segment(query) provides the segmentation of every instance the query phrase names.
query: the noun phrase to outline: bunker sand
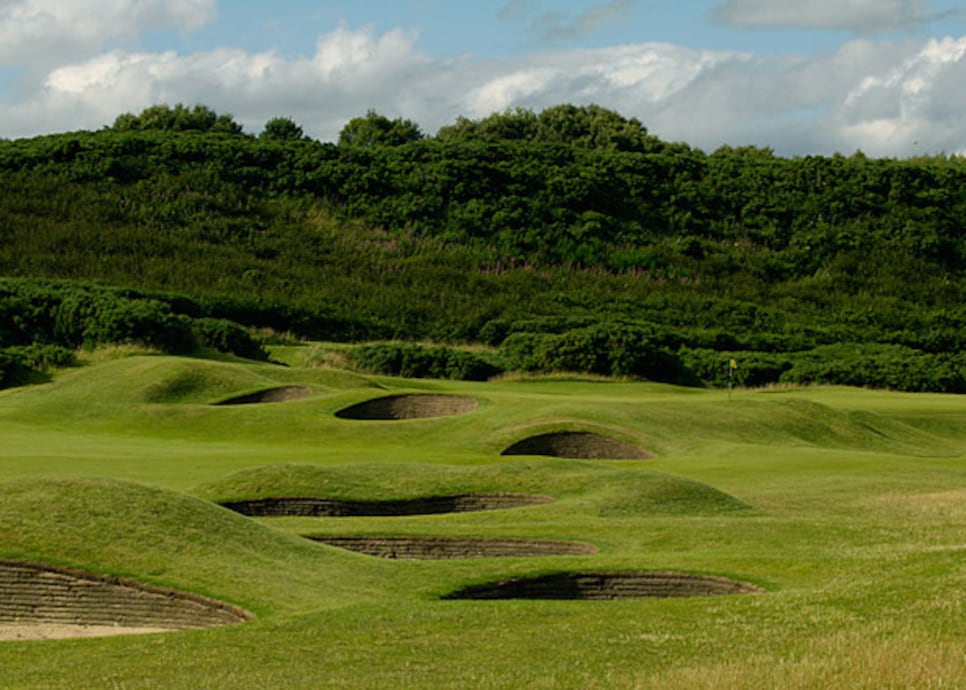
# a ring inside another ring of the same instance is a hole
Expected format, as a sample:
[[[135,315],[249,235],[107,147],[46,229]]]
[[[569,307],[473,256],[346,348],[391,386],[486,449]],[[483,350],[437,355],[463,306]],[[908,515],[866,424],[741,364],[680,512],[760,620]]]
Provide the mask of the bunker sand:
[[[222,502],[222,506],[247,516],[256,517],[325,517],[405,516],[468,512],[514,508],[546,504],[554,501],[550,496],[509,493],[472,493],[441,496],[433,496],[404,499],[376,501],[305,497],[290,497],[268,498]]]
[[[443,597],[443,599],[543,599],[566,600],[600,600],[634,598],[672,598],[756,593],[762,590],[752,584],[722,577],[685,573],[652,571],[648,572],[567,572],[503,580],[466,587]]]
[[[581,431],[562,431],[531,436],[518,441],[502,451],[501,455],[507,456],[520,455],[538,455],[574,459],[643,459],[654,458],[653,454],[614,438],[591,432]]]
[[[387,421],[452,416],[469,413],[475,410],[479,403],[473,398],[463,396],[428,394],[408,394],[387,396],[370,400],[347,407],[335,413],[337,418],[353,420]]]
[[[252,615],[240,608],[202,596],[126,580],[27,562],[0,560],[0,640],[48,639],[183,630],[234,624],[252,619]]]

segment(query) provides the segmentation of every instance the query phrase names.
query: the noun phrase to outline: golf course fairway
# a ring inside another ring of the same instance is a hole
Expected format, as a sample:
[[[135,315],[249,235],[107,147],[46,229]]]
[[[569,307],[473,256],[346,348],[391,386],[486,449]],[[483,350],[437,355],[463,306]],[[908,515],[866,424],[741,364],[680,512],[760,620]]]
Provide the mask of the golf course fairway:
[[[794,387],[727,391],[561,376],[471,382],[393,379],[334,369],[118,352],[57,372],[45,383],[0,391],[0,688],[958,688],[966,680],[966,397],[833,387]],[[55,587],[64,607],[46,606]]]

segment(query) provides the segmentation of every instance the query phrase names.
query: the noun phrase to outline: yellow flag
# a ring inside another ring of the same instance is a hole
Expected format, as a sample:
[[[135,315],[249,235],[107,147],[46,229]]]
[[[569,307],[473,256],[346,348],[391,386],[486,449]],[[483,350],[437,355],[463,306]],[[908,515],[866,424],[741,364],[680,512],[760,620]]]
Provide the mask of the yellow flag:
[[[732,369],[736,369],[737,367],[737,362],[735,359],[731,359],[730,362],[730,368]]]

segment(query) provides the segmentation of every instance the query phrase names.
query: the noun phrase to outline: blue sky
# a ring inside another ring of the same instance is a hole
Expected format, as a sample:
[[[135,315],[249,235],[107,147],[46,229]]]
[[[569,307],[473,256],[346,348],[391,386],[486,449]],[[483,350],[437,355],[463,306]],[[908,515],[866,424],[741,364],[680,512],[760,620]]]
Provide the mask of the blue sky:
[[[152,47],[162,49],[174,44],[189,49],[203,49],[218,45],[240,45],[252,50],[276,49],[290,56],[312,52],[316,38],[342,23],[356,28],[369,27],[379,34],[399,27],[417,32],[419,47],[438,57],[454,57],[467,54],[491,58],[525,54],[553,47],[593,47],[652,42],[667,42],[690,47],[770,53],[807,52],[833,49],[858,32],[847,28],[758,27],[729,24],[715,12],[726,4],[709,0],[647,0],[596,3],[578,0],[547,2],[542,0],[454,2],[443,0],[389,1],[385,0],[312,2],[304,0],[277,0],[271,3],[244,0],[219,3],[217,21],[192,35],[179,37],[176,31],[153,37]],[[869,28],[869,34],[882,38],[889,37],[941,35],[964,30],[963,2],[935,2],[921,13],[933,21],[895,26],[892,31]],[[603,9],[593,23],[593,9]],[[581,17],[585,17],[586,28],[579,30]]]
[[[872,155],[903,156],[942,152],[966,154],[966,125],[960,122],[966,99],[966,3],[941,0],[479,0],[475,2],[302,0],[0,0],[0,138],[100,127],[122,112],[136,112],[152,103],[201,103],[233,115],[253,134],[273,115],[293,116],[311,136],[332,140],[347,120],[372,108],[387,115],[412,118],[429,134],[459,116],[478,117],[511,107],[541,108],[563,102],[596,103],[641,120],[655,135],[712,150],[722,145],[770,146],[783,155],[863,151]]]

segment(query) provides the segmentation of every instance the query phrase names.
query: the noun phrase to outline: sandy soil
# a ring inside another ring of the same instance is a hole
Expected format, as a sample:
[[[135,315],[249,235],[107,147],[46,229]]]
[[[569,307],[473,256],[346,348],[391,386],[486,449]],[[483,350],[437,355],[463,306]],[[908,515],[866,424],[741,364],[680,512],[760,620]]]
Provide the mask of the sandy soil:
[[[346,408],[335,413],[338,418],[358,420],[399,420],[451,416],[469,413],[479,406],[474,398],[452,395],[424,394],[407,394],[387,396],[366,401]]]
[[[125,635],[144,634],[163,632],[171,632],[171,629],[144,627],[134,627],[91,625],[48,624],[38,623],[30,623],[16,624],[0,623],[0,642],[9,641],[47,640]]]

